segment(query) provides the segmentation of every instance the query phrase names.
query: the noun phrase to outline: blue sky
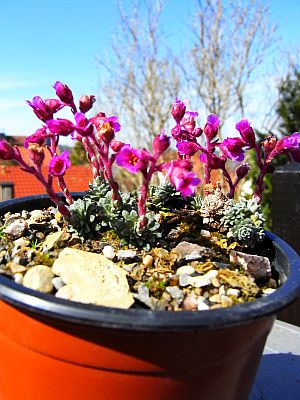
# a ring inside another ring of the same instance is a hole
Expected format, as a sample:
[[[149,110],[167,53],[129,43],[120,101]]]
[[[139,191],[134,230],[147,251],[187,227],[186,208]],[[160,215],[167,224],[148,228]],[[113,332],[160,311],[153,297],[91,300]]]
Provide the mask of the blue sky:
[[[22,0],[2,2],[0,16],[0,45],[1,51],[0,74],[0,131],[14,135],[28,135],[34,132],[39,126],[39,122],[25,103],[25,99],[31,99],[35,94],[45,98],[51,97],[54,92],[51,86],[57,80],[67,83],[73,90],[76,97],[84,93],[96,94],[99,87],[99,70],[95,59],[104,55],[109,50],[111,37],[118,24],[116,5],[114,1],[98,0],[54,0],[50,1]],[[296,0],[272,0],[271,5],[271,14],[272,22],[279,25],[279,34],[282,38],[282,48],[299,47],[300,31],[300,2]],[[191,15],[193,0],[170,0],[163,15],[164,29],[170,36],[171,42],[180,28],[182,21]],[[125,5],[130,7],[131,1],[127,0]]]

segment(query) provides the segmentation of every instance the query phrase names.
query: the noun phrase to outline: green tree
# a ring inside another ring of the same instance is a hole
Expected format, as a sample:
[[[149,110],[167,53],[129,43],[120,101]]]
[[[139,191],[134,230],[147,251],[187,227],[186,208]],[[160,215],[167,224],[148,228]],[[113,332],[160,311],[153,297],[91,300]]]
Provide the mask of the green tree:
[[[86,153],[82,144],[80,143],[82,142],[77,141],[74,146],[70,152],[70,160],[72,165],[84,165],[88,163]]]
[[[280,118],[280,131],[285,134],[290,134],[296,132],[300,130],[300,73],[299,69],[294,65],[291,72],[289,72],[285,78],[281,80],[278,88],[279,92],[279,97],[277,109],[277,113]]]

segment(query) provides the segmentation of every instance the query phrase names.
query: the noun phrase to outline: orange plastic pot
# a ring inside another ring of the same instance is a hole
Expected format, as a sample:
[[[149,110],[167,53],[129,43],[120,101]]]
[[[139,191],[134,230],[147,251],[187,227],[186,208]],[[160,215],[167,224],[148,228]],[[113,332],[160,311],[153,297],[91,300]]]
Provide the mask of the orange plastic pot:
[[[296,298],[300,289],[300,259],[288,245],[269,233],[270,246],[274,246],[274,266],[285,283],[274,293],[257,301],[224,309],[196,312],[170,312],[139,309],[124,310],[81,304],[60,299],[25,288],[4,276],[0,276],[0,400],[72,399],[103,400],[161,400],[217,399],[228,400],[246,400],[252,385],[268,333],[271,329],[276,313]],[[49,198],[33,196],[29,199],[6,202],[0,206],[0,212],[14,211],[49,206]]]

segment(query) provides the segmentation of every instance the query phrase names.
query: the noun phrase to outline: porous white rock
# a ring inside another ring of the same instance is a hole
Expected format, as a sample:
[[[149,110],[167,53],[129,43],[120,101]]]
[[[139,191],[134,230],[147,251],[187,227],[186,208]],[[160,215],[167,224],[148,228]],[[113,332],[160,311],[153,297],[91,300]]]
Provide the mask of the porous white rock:
[[[57,296],[66,298],[85,303],[91,303],[104,306],[124,308],[128,308],[133,304],[134,300],[129,287],[126,276],[126,272],[116,264],[102,255],[70,248],[66,248],[61,251],[52,268],[53,272],[61,277],[67,287],[60,288]]]

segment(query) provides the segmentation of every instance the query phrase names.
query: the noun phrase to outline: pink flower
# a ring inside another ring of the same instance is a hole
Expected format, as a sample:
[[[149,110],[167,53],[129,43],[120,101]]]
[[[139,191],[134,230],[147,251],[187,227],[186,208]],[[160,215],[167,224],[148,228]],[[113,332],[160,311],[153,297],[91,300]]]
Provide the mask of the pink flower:
[[[163,128],[162,131],[160,135],[158,135],[154,138],[152,146],[153,146],[153,150],[155,155],[159,156],[167,150],[170,145],[170,139],[169,137],[165,135],[165,131]]]
[[[184,115],[186,110],[186,106],[185,103],[180,100],[176,97],[175,103],[173,104],[172,108],[171,113],[173,117],[177,123],[180,123]]]
[[[151,154],[144,150],[139,150],[134,148],[128,144],[123,146],[117,155],[116,160],[117,165],[126,169],[130,172],[136,173],[147,168],[148,163],[151,158]]]
[[[30,143],[34,143],[40,145],[38,146],[42,146],[44,144],[47,137],[46,127],[44,125],[43,127],[39,129],[34,133],[26,138],[24,142],[24,146],[26,149],[28,148]]]
[[[77,113],[75,114],[75,118],[76,124],[75,129],[80,135],[84,136],[88,136],[93,134],[93,127],[92,122],[87,119],[83,113]]]
[[[207,118],[207,120],[206,124],[204,128],[204,134],[206,135],[207,139],[211,141],[216,135],[217,135],[220,123],[220,121],[218,117],[214,114],[210,114]]]
[[[73,106],[74,102],[72,91],[70,89],[67,85],[57,81],[53,86],[56,92],[56,94],[63,103]]]
[[[201,181],[194,173],[187,169],[180,168],[175,162],[171,162],[171,164],[168,171],[168,175],[171,182],[175,187],[177,191],[180,191],[183,197],[192,196],[195,192],[196,187]]]
[[[240,138],[237,137],[233,138],[225,138],[220,146],[225,156],[235,161],[242,161],[244,158],[244,153],[243,148],[245,144]]]
[[[300,133],[296,132],[292,134],[292,135],[284,137],[277,141],[273,149],[269,154],[267,158],[267,162],[270,162],[273,158],[282,153],[288,153],[292,154],[293,159],[295,156],[297,160],[298,157],[297,152],[300,148]],[[294,157],[293,155],[294,152]]]
[[[49,164],[49,173],[54,176],[62,176],[65,174],[67,167],[68,169],[71,165],[69,158],[69,154],[68,151],[64,151],[64,152],[57,156],[54,156],[51,160]]]
[[[32,99],[31,103],[29,100],[26,101],[30,106],[33,110],[35,114],[38,118],[44,122],[53,118],[53,112],[49,106],[38,96],[36,96]]]
[[[236,128],[240,133],[242,139],[244,143],[248,145],[251,149],[252,148],[255,146],[255,135],[253,130],[248,120],[246,119],[242,119],[241,121],[236,124]]]
[[[14,160],[16,155],[14,147],[9,144],[6,140],[0,140],[0,158],[4,160]]]
[[[67,136],[74,131],[75,127],[72,123],[72,122],[66,119],[61,119],[57,118],[59,119],[53,120],[55,119],[47,121],[46,123],[51,133],[58,134],[63,136]]]
[[[199,145],[196,143],[195,142],[183,141],[184,142],[179,142],[176,144],[179,154],[184,155],[192,156],[193,155],[199,150]]]
[[[79,100],[79,108],[82,113],[86,113],[87,112],[92,108],[93,104],[96,100],[95,96],[91,95],[82,95]]]
[[[190,133],[191,133],[194,131],[196,123],[194,118],[198,116],[198,113],[196,112],[187,111],[184,116],[181,122],[182,126]]]

